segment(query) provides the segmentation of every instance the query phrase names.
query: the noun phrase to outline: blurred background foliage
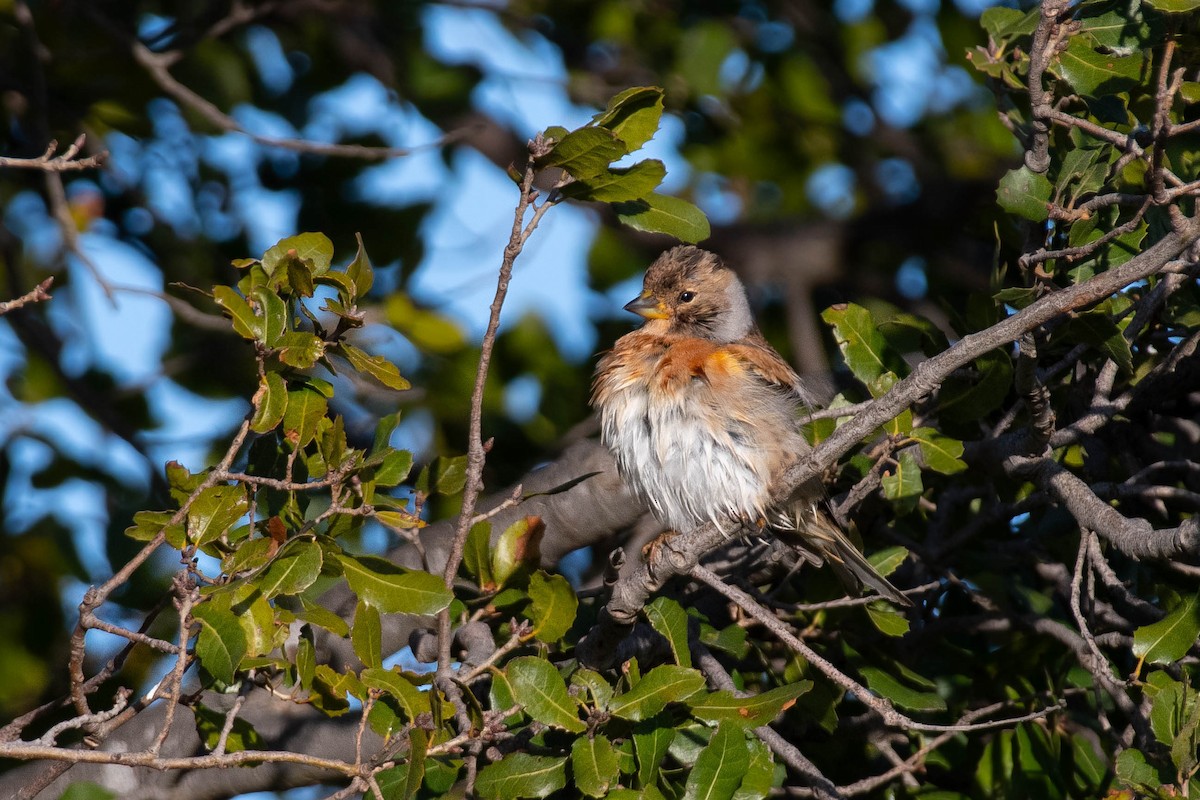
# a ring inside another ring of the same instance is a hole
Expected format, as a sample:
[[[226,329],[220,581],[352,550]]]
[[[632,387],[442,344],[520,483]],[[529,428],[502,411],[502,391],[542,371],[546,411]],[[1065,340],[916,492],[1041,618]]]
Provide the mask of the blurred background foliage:
[[[986,283],[997,243],[994,186],[1019,155],[1016,142],[997,120],[993,99],[965,63],[967,50],[984,42],[975,0],[720,2],[558,0],[507,4],[297,0],[293,2],[0,2],[0,154],[29,157],[86,132],[88,150],[110,152],[103,170],[57,176],[10,169],[0,173],[0,295],[13,298],[54,275],[54,301],[0,319],[0,511],[0,717],[10,717],[64,690],[65,639],[83,588],[125,561],[135,544],[121,534],[135,510],[164,506],[163,464],[171,458],[199,470],[244,414],[257,381],[246,345],[218,320],[212,301],[188,289],[236,282],[232,260],[261,253],[279,238],[300,231],[322,231],[347,255],[361,233],[378,271],[367,325],[355,335],[360,346],[393,359],[416,389],[397,393],[371,385],[340,385],[336,397],[352,443],[368,443],[378,417],[400,407],[404,420],[392,442],[424,460],[465,447],[467,405],[484,313],[515,195],[503,171],[534,133],[549,124],[579,124],[627,85],[664,86],[668,113],[652,154],[668,163],[667,190],[694,200],[713,220],[712,246],[744,270],[771,340],[808,373],[825,371],[832,342],[816,314],[832,302],[874,296],[938,319]],[[602,210],[554,210],[519,265],[485,403],[485,431],[496,440],[486,480],[496,488],[553,454],[586,420],[591,354],[631,325],[619,311],[643,268],[668,240],[622,229]],[[276,146],[268,138],[403,148],[394,159],[341,157]],[[134,582],[119,601],[134,610],[156,601],[163,586]]]

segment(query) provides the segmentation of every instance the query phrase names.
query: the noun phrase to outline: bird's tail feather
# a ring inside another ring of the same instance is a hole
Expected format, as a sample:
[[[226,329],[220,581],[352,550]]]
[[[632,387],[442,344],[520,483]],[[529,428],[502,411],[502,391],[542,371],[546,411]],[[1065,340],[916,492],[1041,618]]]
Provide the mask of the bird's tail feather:
[[[810,558],[828,563],[843,584],[852,591],[859,592],[864,585],[873,589],[883,597],[900,606],[909,607],[913,603],[878,572],[832,520],[815,504],[805,503],[796,508],[796,530],[800,539],[799,545]]]

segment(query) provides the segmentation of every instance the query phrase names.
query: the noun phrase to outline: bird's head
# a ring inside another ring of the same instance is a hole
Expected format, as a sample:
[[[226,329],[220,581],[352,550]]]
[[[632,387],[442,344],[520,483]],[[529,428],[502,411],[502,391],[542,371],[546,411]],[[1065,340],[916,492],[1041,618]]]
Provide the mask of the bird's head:
[[[755,326],[743,286],[735,274],[713,253],[688,245],[676,247],[662,254],[649,268],[644,279],[642,293],[623,308],[648,320],[647,326],[653,325],[670,333],[699,337],[722,343],[737,341],[747,335]]]

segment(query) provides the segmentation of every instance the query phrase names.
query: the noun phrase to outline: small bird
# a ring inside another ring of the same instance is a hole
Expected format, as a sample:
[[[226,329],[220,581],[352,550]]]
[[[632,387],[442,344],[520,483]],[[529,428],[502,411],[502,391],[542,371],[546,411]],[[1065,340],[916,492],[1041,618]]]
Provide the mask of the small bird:
[[[896,604],[911,605],[907,598],[878,573],[821,509],[822,488],[802,485],[784,504],[773,503],[773,495],[786,470],[811,449],[799,431],[798,415],[809,405],[801,379],[758,331],[741,281],[715,254],[686,244],[663,253],[646,271],[642,293],[624,308],[647,319],[643,327],[620,338],[599,360],[592,388],[592,403],[601,417],[602,440],[614,455],[620,475],[666,527],[683,533],[710,521],[727,533],[770,528],[788,537],[811,562],[829,563],[845,584],[857,591],[865,584]]]

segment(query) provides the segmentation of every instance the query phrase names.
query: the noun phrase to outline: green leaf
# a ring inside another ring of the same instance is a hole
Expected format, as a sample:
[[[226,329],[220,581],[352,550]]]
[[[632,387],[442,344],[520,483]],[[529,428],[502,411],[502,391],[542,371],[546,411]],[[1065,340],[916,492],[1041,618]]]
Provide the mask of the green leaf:
[[[939,473],[950,475],[966,469],[966,462],[961,459],[964,449],[962,442],[942,434],[935,429],[927,427],[912,429],[908,436],[917,442],[920,447],[923,458],[927,467]]]
[[[585,127],[570,132],[557,143],[550,152],[541,158],[539,167],[560,167],[578,180],[588,180],[606,171],[611,163],[620,159],[629,151],[625,143],[610,130],[596,127]]]
[[[351,641],[355,653],[366,667],[382,669],[382,635],[380,615],[376,608],[360,599],[356,606],[353,625],[351,631]]]
[[[314,334],[302,331],[290,331],[282,335],[275,344],[279,360],[290,366],[302,369],[311,368],[325,354],[325,342]]]
[[[679,603],[669,598],[660,596],[644,608],[647,619],[653,628],[668,641],[676,662],[680,666],[688,668],[692,666],[688,641],[688,616]]]
[[[601,734],[589,738],[585,736],[577,738],[572,746],[571,755],[572,772],[575,786],[586,795],[599,798],[607,795],[610,788],[616,784],[618,777],[618,762],[614,747],[608,738]]]
[[[1131,374],[1133,370],[1132,352],[1130,345],[1119,328],[1106,311],[1102,309],[1080,314],[1068,320],[1056,333],[1066,341],[1084,343],[1101,350],[1118,365],[1125,374]]]
[[[362,671],[361,680],[365,686],[385,692],[395,700],[402,710],[408,722],[415,722],[419,714],[431,712],[430,693],[420,689],[394,669],[390,670],[375,668],[367,668]]]
[[[398,485],[409,475],[413,462],[412,452],[400,450],[394,450],[386,454],[379,465],[374,470],[373,479],[377,486],[390,487]]]
[[[189,508],[187,515],[188,540],[200,547],[215,540],[227,532],[249,510],[245,487],[238,485],[219,485],[209,487],[203,490]]]
[[[908,549],[902,546],[894,546],[877,551],[868,557],[868,561],[880,575],[886,577],[892,574],[907,558],[909,554]]]
[[[613,688],[606,679],[597,672],[582,667],[573,674],[570,681],[571,685],[583,689],[591,695],[592,701],[597,709],[602,710],[607,709],[613,695]]]
[[[826,309],[822,314],[822,319],[832,327],[833,334],[846,365],[860,382],[869,387],[876,383],[886,373],[904,374],[907,370],[902,358],[891,349],[869,310],[856,304],[838,304]]]
[[[295,659],[297,678],[302,688],[306,690],[311,689],[313,678],[315,677],[316,661],[315,645],[313,643],[312,632],[310,626],[304,626],[297,643]]]
[[[346,268],[346,273],[352,282],[356,293],[351,297],[351,301],[366,296],[373,284],[373,269],[366,251],[361,234],[356,232],[355,236],[358,247],[355,258]]]
[[[775,763],[771,752],[767,746],[757,739],[747,739],[750,758],[746,774],[734,796],[734,800],[763,800],[770,795],[774,783],[775,771]]]
[[[1001,179],[997,191],[997,201],[1004,210],[1030,220],[1037,222],[1045,220],[1049,214],[1047,205],[1050,200],[1053,188],[1044,174],[1034,172],[1027,167],[1023,166],[1017,169],[1011,170]]]
[[[452,593],[446,589],[442,579],[426,572],[405,570],[382,558],[371,556],[352,556],[348,554],[339,554],[337,558],[351,588],[359,598],[373,605],[384,613],[404,613],[424,615],[435,614],[448,606],[453,598]]]
[[[638,765],[637,772],[638,780],[642,786],[651,786],[657,783],[661,766],[668,753],[671,744],[675,736],[675,730],[670,726],[670,722],[656,717],[641,725],[635,726],[633,734],[634,748]]]
[[[244,338],[250,340],[262,340],[264,335],[264,323],[254,312],[246,300],[233,289],[227,286],[214,286],[213,292],[216,302],[223,307],[230,317],[235,331]]]
[[[996,6],[984,10],[980,17],[980,23],[992,39],[998,43],[1013,36],[1024,35],[1031,35],[1036,28],[1039,18],[1039,14],[1036,8],[1031,11],[1024,11],[1000,6]]]
[[[534,625],[534,634],[541,642],[553,643],[561,639],[574,624],[578,603],[578,599],[574,590],[566,579],[560,575],[551,575],[539,570],[530,576],[528,592],[532,602],[526,613]]]
[[[711,232],[708,219],[700,209],[688,201],[675,197],[654,192],[637,200],[613,204],[614,210],[621,221],[635,230],[653,233],[665,233],[687,243],[697,243],[709,237]]]
[[[617,94],[610,100],[605,110],[593,117],[593,124],[612,131],[624,142],[629,153],[641,148],[657,131],[663,110],[664,90],[659,87],[632,87]]]
[[[437,354],[448,354],[457,352],[465,346],[466,338],[459,324],[445,316],[428,310],[419,308],[406,296],[400,293],[392,293],[385,302],[384,308],[387,321],[418,348],[424,351]]]
[[[730,800],[741,783],[749,765],[749,751],[743,730],[734,724],[722,723],[710,739],[709,743],[701,752],[688,776],[683,796],[684,800]]]
[[[527,516],[509,525],[498,539],[491,555],[491,571],[498,585],[503,585],[521,568],[532,569],[540,562],[540,543],[546,527],[539,517]]]
[[[1187,13],[1200,8],[1200,0],[1146,0],[1147,4],[1160,11],[1168,13]]]
[[[864,666],[860,670],[870,689],[892,701],[896,706],[913,711],[946,711],[946,703],[937,692],[914,690],[888,673],[876,667]]]
[[[221,734],[225,726],[227,717],[226,712],[210,708],[200,703],[193,705],[193,711],[197,732],[205,747],[210,751],[214,750],[219,742]],[[242,717],[236,716],[226,740],[225,752],[232,753],[248,750],[266,750],[266,742],[252,725]]]
[[[294,539],[285,545],[260,576],[253,577],[251,581],[267,599],[280,595],[294,595],[302,592],[314,583],[319,576],[323,562],[323,556],[321,548],[316,542],[305,539]]]
[[[474,578],[483,592],[491,592],[498,588],[497,584],[491,571],[490,554],[491,523],[485,520],[477,523],[471,527],[464,548],[463,565],[468,575]]]
[[[210,602],[194,606],[190,615],[201,625],[195,648],[196,655],[204,669],[217,680],[225,684],[232,684],[237,669],[247,652],[247,643],[245,634],[235,615],[231,611]]]
[[[133,520],[134,524],[125,530],[125,534],[136,541],[148,541],[154,538],[160,531],[164,531],[166,540],[171,546],[181,550],[186,544],[184,524],[169,525],[176,512],[166,511],[139,511],[134,514]]]
[[[300,599],[301,609],[295,612],[298,618],[319,626],[339,637],[346,637],[349,633],[349,627],[343,618],[337,614],[301,595]]]
[[[1116,759],[1115,767],[1116,775],[1121,781],[1134,786],[1146,786],[1156,788],[1162,785],[1157,770],[1147,763],[1144,754],[1137,750],[1130,748],[1121,752]]]
[[[777,715],[794,704],[795,700],[813,687],[812,681],[804,680],[743,698],[731,692],[723,690],[702,695],[698,700],[694,698],[690,703],[692,715],[708,724],[731,723],[746,728],[760,727],[773,721]]]
[[[1055,71],[1074,88],[1078,94],[1091,97],[1101,97],[1126,90],[1138,84],[1143,69],[1144,59],[1141,53],[1125,56],[1120,56],[1096,51],[1086,37],[1079,36],[1070,38],[1067,49],[1059,54]]]
[[[435,460],[433,467],[433,490],[440,494],[450,496],[456,495],[462,492],[465,486],[468,460],[466,455],[453,457],[442,456]]]
[[[704,677],[696,670],[674,665],[661,665],[648,672],[631,690],[613,699],[609,708],[611,715],[637,722],[653,717],[669,703],[683,701],[702,690],[705,684]]]
[[[370,355],[358,348],[348,343],[343,342],[338,344],[335,352],[347,359],[355,370],[374,379],[387,388],[399,391],[410,389],[412,384],[401,376],[396,366],[381,355]]]
[[[510,661],[506,670],[511,685],[514,701],[522,705],[528,716],[542,723],[576,733],[584,732],[588,726],[578,717],[578,705],[568,694],[565,682],[555,667],[543,658],[528,656],[516,658]]]
[[[652,193],[654,189],[660,185],[666,174],[665,164],[657,160],[644,160],[626,168],[611,168],[600,174],[585,181],[577,181],[564,187],[563,194],[574,199],[587,201],[614,202],[635,201]]]
[[[950,376],[943,384],[939,394],[940,405],[939,414],[943,421],[963,423],[976,422],[1004,403],[1012,382],[1012,364],[1007,353],[997,350],[986,354],[975,360],[974,365],[980,374],[975,377]]]
[[[921,478],[921,471],[914,456],[909,452],[901,452],[897,459],[897,466],[885,471],[881,481],[885,498],[894,501],[903,500],[920,496],[924,490]]]
[[[264,254],[262,263],[268,275],[274,276],[280,266],[286,267],[288,261],[293,258],[310,264],[314,274],[318,275],[327,271],[332,263],[333,251],[333,244],[325,234],[309,232],[282,239]]]
[[[288,317],[287,306],[277,292],[266,286],[256,286],[250,294],[250,299],[259,317],[262,321],[263,329],[262,342],[273,349],[288,327]]]
[[[516,751],[500,761],[489,765],[479,771],[475,786],[475,793],[484,800],[511,800],[515,798],[544,798],[566,786],[566,757],[537,756]]]
[[[58,800],[115,800],[117,795],[96,783],[88,781],[74,781],[64,789]]]
[[[1134,632],[1133,652],[1139,659],[1158,664],[1169,664],[1181,659],[1196,642],[1200,632],[1200,594],[1196,594],[1177,605],[1168,615],[1158,622],[1136,628]]]
[[[321,393],[308,386],[287,392],[287,404],[283,419],[284,431],[297,447],[304,447],[314,438],[320,420],[325,416],[327,409],[327,400]]]
[[[886,635],[894,637],[902,636],[909,632],[910,626],[908,619],[887,602],[881,601],[875,601],[866,606],[867,615],[878,630]]]
[[[251,429],[256,433],[266,433],[274,428],[282,421],[287,403],[287,390],[286,383],[281,375],[276,372],[267,372],[253,399],[255,410],[251,422]]]

